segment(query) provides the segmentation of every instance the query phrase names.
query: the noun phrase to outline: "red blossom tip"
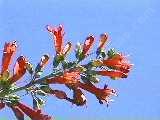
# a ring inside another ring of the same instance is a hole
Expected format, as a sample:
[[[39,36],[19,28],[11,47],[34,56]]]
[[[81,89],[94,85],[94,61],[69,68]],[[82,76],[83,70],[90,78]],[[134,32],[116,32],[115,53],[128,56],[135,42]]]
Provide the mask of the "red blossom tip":
[[[129,73],[130,70],[133,65],[134,64],[130,64],[129,60],[123,55],[121,54],[117,54],[112,57],[105,60],[103,60],[103,66],[107,66],[120,71],[125,73]]]
[[[17,61],[14,67],[14,68],[13,72],[14,70],[13,76],[9,79],[10,83],[13,83],[20,79],[26,72],[26,68],[27,70],[26,66],[28,61],[24,56],[19,56],[21,57],[18,57]]]
[[[42,110],[35,110],[28,106],[24,104],[19,102],[16,106],[17,106],[28,116],[33,120],[53,120],[51,116],[43,114],[41,111]]]
[[[62,52],[63,55],[65,55],[71,50],[72,46],[71,42],[68,42],[65,46]]]
[[[117,94],[116,90],[109,88],[105,88],[107,89],[99,89],[96,94],[95,94],[97,98],[98,98],[102,105],[105,101],[106,102],[108,106],[109,102],[113,101],[111,98],[111,96],[117,96]]]
[[[101,34],[100,37],[100,41],[98,49],[102,49],[105,45],[108,40],[109,37],[107,33],[103,33],[105,34]]]
[[[56,50],[56,54],[61,54],[63,46],[64,38],[64,30],[62,25],[60,25],[57,27],[55,27],[55,28],[49,25],[47,25],[46,28],[52,35],[54,40],[55,50]]]
[[[12,60],[13,55],[16,51],[17,47],[16,41],[12,41],[14,42],[5,43],[3,53],[2,61],[2,65],[1,74],[5,71],[7,71],[10,64]]]
[[[48,32],[52,32],[53,31],[53,27],[49,26],[51,25],[47,25],[45,26],[48,31]]]
[[[83,54],[86,55],[87,55],[87,54],[89,50],[92,46],[94,42],[95,39],[93,35],[91,35],[87,37],[84,43],[83,48]]]

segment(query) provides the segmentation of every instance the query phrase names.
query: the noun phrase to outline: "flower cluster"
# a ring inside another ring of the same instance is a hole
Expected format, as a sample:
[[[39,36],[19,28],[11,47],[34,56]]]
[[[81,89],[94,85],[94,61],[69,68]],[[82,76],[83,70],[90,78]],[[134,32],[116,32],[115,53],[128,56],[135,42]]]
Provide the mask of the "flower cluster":
[[[53,38],[55,49],[55,55],[53,59],[48,54],[44,54],[39,61],[35,67],[29,61],[25,56],[19,56],[16,61],[12,72],[11,73],[10,66],[17,49],[17,45],[16,41],[5,43],[3,51],[2,62],[0,76],[0,109],[4,109],[7,105],[14,113],[17,119],[18,120],[25,120],[25,115],[29,117],[33,120],[54,120],[51,116],[47,115],[42,112],[42,108],[45,102],[45,96],[49,95],[54,96],[59,99],[68,101],[77,106],[83,106],[87,103],[87,99],[83,91],[87,91],[90,93],[95,95],[100,104],[106,103],[107,107],[111,101],[114,101],[110,98],[113,96],[117,96],[117,91],[114,89],[108,87],[108,85],[104,85],[104,88],[99,88],[95,85],[100,82],[99,76],[106,76],[114,80],[122,78],[127,78],[131,69],[133,65],[129,61],[125,55],[116,51],[115,49],[110,49],[106,51],[105,47],[109,39],[109,35],[107,33],[101,34],[99,40],[99,44],[95,51],[92,52],[92,55],[90,52],[96,41],[97,41],[93,35],[89,35],[86,39],[83,44],[77,44],[75,50],[75,59],[68,60],[66,56],[68,55],[72,48],[71,42],[67,42],[65,46],[64,36],[65,34],[63,26],[53,27],[47,24],[46,28]],[[31,107],[21,102],[21,97],[19,93],[21,90],[27,91],[27,95],[31,95],[33,102],[33,106]],[[66,92],[62,90],[57,90],[53,88],[53,84],[63,84],[73,92],[73,98],[68,97]],[[46,65],[51,58],[53,64],[51,67],[53,68],[50,74],[46,75],[42,75]],[[16,83],[26,74],[30,74],[30,78],[28,78],[28,82],[23,85],[25,86],[18,86]],[[92,59],[87,62],[84,61],[91,56],[93,55]]]

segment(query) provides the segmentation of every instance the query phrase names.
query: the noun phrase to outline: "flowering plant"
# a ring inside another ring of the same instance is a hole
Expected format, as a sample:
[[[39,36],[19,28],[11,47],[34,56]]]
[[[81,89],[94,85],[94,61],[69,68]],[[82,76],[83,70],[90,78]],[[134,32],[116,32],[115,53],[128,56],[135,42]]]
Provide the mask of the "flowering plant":
[[[114,50],[116,49],[105,50],[105,46],[109,39],[108,34],[106,33],[100,35],[99,45],[96,50],[94,55],[94,59],[89,60],[86,64],[84,61],[91,55],[90,50],[95,42],[95,38],[93,35],[89,35],[84,42],[84,44],[77,44],[75,51],[75,55],[76,59],[72,61],[67,60],[66,56],[68,55],[72,48],[72,43],[68,41],[64,47],[64,30],[62,24],[57,27],[53,27],[48,25],[46,27],[48,31],[52,36],[54,41],[55,49],[55,56],[53,60],[52,70],[50,74],[42,76],[44,69],[48,62],[50,58],[49,54],[44,54],[41,58],[35,68],[25,56],[19,56],[17,59],[13,69],[13,74],[10,70],[10,65],[12,61],[14,55],[17,49],[17,45],[16,41],[10,42],[6,42],[4,46],[3,52],[1,69],[0,76],[0,109],[2,109],[6,106],[10,108],[14,113],[17,119],[18,120],[24,120],[25,114],[33,120],[52,120],[52,117],[43,113],[41,106],[44,104],[44,97],[49,95],[54,96],[59,99],[62,99],[72,103],[78,106],[82,106],[86,104],[87,100],[82,90],[87,91],[95,95],[100,104],[106,103],[107,107],[112,100],[111,96],[117,96],[117,91],[114,89],[108,87],[108,85],[104,85],[104,88],[99,88],[95,85],[100,82],[99,76],[105,76],[110,77],[113,81],[122,78],[127,78],[128,75],[132,66],[125,55]],[[20,91],[25,91],[32,97],[33,103],[32,108],[22,102],[19,94]],[[58,90],[53,88],[50,84],[63,84],[70,89],[73,93],[73,98],[68,97],[65,91]],[[15,84],[27,73],[31,76],[28,81],[24,86],[19,86]]]

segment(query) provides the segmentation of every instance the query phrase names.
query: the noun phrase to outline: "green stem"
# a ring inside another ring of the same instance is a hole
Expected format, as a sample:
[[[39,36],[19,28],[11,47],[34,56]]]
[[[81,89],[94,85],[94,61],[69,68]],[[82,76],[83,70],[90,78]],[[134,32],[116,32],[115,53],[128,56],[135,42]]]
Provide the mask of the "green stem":
[[[48,75],[36,80],[37,81],[32,81],[24,86],[18,88],[14,90],[9,93],[10,94],[24,90],[36,84],[44,83],[42,82],[48,78],[54,77],[56,75],[52,73]]]
[[[55,74],[53,73],[52,73],[48,75],[38,79],[34,81],[32,81],[24,86],[18,88],[9,92],[9,94],[15,93],[26,89],[30,87],[31,87],[36,84],[40,84],[44,82],[44,80],[47,80],[45,79],[53,77],[62,73],[60,72],[59,72]],[[78,62],[77,61],[75,66],[73,66],[70,68],[68,69],[75,68],[73,67],[77,66]]]

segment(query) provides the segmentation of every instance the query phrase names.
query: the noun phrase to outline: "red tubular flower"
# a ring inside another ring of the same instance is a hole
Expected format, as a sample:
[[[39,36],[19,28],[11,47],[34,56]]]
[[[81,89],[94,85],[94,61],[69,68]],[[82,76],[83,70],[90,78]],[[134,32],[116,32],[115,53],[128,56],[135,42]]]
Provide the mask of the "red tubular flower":
[[[78,106],[82,106],[86,104],[87,100],[85,96],[81,90],[76,88],[76,89],[73,90],[73,104],[76,104]]]
[[[5,103],[1,102],[0,103],[0,110],[4,108],[5,107]]]
[[[93,94],[97,93],[97,92],[99,88],[98,88],[92,84],[87,84],[80,82],[78,83],[78,87],[79,87]]]
[[[87,37],[84,43],[83,48],[83,52],[82,50],[83,54],[83,55],[87,55],[87,54],[89,50],[92,46],[94,42],[95,38],[94,40],[94,36],[91,36]]]
[[[103,104],[105,101],[107,103],[107,107],[109,103],[110,102],[114,101],[109,97],[113,96],[117,96],[117,94],[116,90],[106,87],[108,86],[106,84],[103,89],[99,89],[99,92],[96,93],[96,96],[99,101],[100,104]]]
[[[99,45],[97,49],[99,50],[103,48],[104,48],[105,45],[108,40],[108,34],[106,33],[102,34],[101,34],[100,38],[100,42]]]
[[[20,120],[24,120],[24,114],[20,108],[16,106],[10,106],[10,107],[14,113],[17,119]]]
[[[48,25],[47,28],[48,31],[53,35],[56,52],[56,54],[61,54],[64,40],[63,41],[64,37],[63,39],[64,35],[64,30],[62,25],[60,25],[56,28],[54,28]]]
[[[125,73],[128,73],[133,65],[129,63],[129,62],[125,56],[121,54],[117,54],[112,57],[105,60],[103,60],[103,65],[108,66],[121,71]]]
[[[21,57],[18,57],[17,61],[14,67],[14,74],[13,75],[9,80],[11,84],[17,81],[18,80],[25,74],[26,70],[26,63],[28,62],[24,56],[19,56]]]
[[[64,37],[65,32],[64,34],[64,29],[62,25],[60,25],[56,28],[50,27],[52,26],[47,25],[47,30],[53,35],[55,47],[56,53],[58,55],[66,55],[70,50],[72,46],[70,42],[69,41],[63,49]]]
[[[51,84],[74,84],[78,82],[80,78],[80,72],[75,71],[77,72],[72,71],[74,72],[66,72],[68,71],[64,72],[63,76],[59,76],[52,78],[46,79],[46,83]]]
[[[26,106],[26,105],[19,102],[17,105],[17,107],[18,107],[28,116],[33,120],[53,120],[52,117],[51,117],[47,115],[42,114],[41,111],[42,110],[35,110],[31,108],[28,106]]]
[[[3,52],[2,63],[2,68],[1,73],[2,75],[4,71],[7,71],[12,59],[13,55],[16,51],[17,45],[16,46],[16,41],[12,41],[14,42],[5,43]]]
[[[104,70],[106,71],[96,71],[96,72],[98,75],[107,76],[115,78],[127,78],[128,75],[120,71],[110,71]]]
[[[113,100],[110,99],[111,96],[117,96],[117,94],[115,90],[110,88],[107,88],[106,84],[103,89],[97,88],[96,86],[92,85],[86,84],[79,82],[79,87],[95,95],[99,101],[100,104],[103,104],[104,102],[104,100],[107,104],[107,106],[109,102]]]

